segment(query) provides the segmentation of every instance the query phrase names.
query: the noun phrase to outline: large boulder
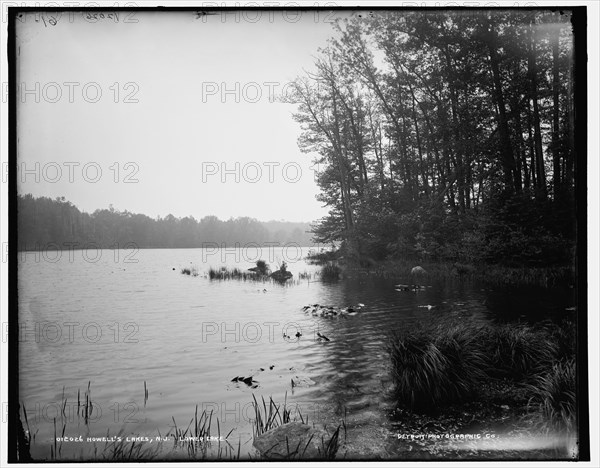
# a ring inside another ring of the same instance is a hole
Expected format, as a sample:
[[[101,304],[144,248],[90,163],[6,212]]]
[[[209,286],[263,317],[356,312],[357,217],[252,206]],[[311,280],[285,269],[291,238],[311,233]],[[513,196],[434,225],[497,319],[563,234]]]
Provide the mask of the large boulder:
[[[413,268],[412,268],[410,273],[414,276],[422,276],[427,275],[427,271],[422,267],[421,266],[417,266]]]
[[[328,456],[324,453],[332,437],[326,430],[297,422],[289,422],[254,438],[253,446],[260,452],[262,457],[269,459],[294,459],[298,460],[311,459],[324,459]]]

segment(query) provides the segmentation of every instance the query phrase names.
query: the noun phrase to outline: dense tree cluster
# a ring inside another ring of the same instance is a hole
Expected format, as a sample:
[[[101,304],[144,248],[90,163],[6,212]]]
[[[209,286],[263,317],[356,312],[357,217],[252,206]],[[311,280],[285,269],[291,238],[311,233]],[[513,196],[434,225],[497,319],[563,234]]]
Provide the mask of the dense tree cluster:
[[[341,241],[350,255],[380,258],[397,256],[472,262],[484,261],[534,265],[566,262],[573,256],[575,217],[574,189],[576,165],[574,117],[574,45],[570,13],[539,10],[429,10],[364,13],[336,23],[337,36],[316,57],[314,70],[296,79],[292,91],[281,99],[297,105],[296,119],[303,129],[298,145],[305,152],[318,155],[320,198],[331,210],[314,228],[317,242]]]
[[[261,246],[268,242],[275,242],[281,245],[294,242],[302,246],[312,245],[309,224],[278,221],[261,222],[251,218],[243,217],[223,221],[214,216],[207,216],[198,221],[192,217],[178,218],[171,215],[161,218],[153,219],[145,215],[115,210],[114,208],[98,210],[91,214],[81,211],[71,203],[62,198],[53,200],[46,197],[35,198],[30,194],[18,197],[18,234],[19,250],[32,250],[49,247],[69,249],[77,243],[80,248],[90,244],[106,248],[125,248],[132,243],[139,248],[195,248],[212,243],[233,247],[237,244],[244,246],[255,243]]]

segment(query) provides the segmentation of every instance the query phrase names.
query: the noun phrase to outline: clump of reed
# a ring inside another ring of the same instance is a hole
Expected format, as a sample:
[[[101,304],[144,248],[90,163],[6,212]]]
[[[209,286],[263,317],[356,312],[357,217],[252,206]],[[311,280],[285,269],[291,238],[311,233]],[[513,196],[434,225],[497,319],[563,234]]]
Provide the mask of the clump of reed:
[[[327,460],[335,460],[336,456],[339,449],[339,435],[342,425],[338,425],[336,429],[330,439],[326,441],[323,437],[321,440],[321,444],[318,448],[319,453],[322,459]],[[345,422],[344,427],[345,429]]]
[[[157,431],[156,443],[149,444],[139,441],[128,441],[123,426],[113,438],[108,428],[103,447],[94,445],[91,456],[94,460],[127,462],[152,460],[161,455],[163,441],[172,437],[175,447],[186,448],[189,459],[239,460],[241,450],[241,437],[237,447],[232,446],[227,439],[234,432],[232,428],[222,439],[219,419],[205,410],[199,413],[197,404],[194,413],[185,429],[178,426],[173,416],[172,419],[173,425],[164,437]],[[29,420],[25,405],[21,403],[22,414],[20,414],[17,454],[19,461],[69,461],[74,454],[64,454],[62,441],[67,432],[67,423],[72,422],[72,414],[77,416],[76,426],[80,429],[81,419],[85,425],[89,425],[92,412],[97,415],[98,405],[91,402],[91,383],[89,381],[82,400],[80,391],[78,388],[76,407],[74,397],[70,404],[64,386],[60,403],[51,405],[58,408],[57,416],[52,418],[53,430],[53,438],[49,446],[49,457],[33,459],[30,448],[35,445],[36,438],[39,428],[33,433],[29,425]],[[216,425],[217,446],[210,450],[212,442],[211,433]],[[147,383],[144,380],[144,397],[146,401],[149,393]],[[71,407],[75,412],[71,414]]]
[[[181,268],[181,274],[183,274],[195,277],[199,275],[198,270],[196,266],[192,266],[190,267],[185,267]]]
[[[211,429],[213,426],[213,410],[209,414],[205,409],[198,415],[198,405],[196,405],[194,415],[191,419],[185,430],[177,425],[174,417],[172,417],[173,425],[172,429],[167,433],[167,437],[172,436],[174,440],[175,446],[181,445],[186,448],[189,458],[194,459],[204,459],[209,458],[209,453],[211,433]],[[233,452],[233,448],[227,440],[233,431],[233,429],[222,439],[219,419],[215,418],[217,432],[216,433],[216,439],[218,442],[218,453],[215,455],[216,459],[235,459]],[[223,440],[225,445],[224,450],[221,446],[221,440]],[[239,458],[239,452],[242,446],[238,446],[238,453],[237,458]]]
[[[162,455],[164,442],[172,438],[174,448],[185,449],[189,459],[218,460],[240,460],[242,444],[241,436],[236,444],[231,444],[229,440],[234,428],[222,437],[219,419],[205,410],[200,412],[197,404],[194,412],[186,426],[179,426],[172,416],[172,426],[164,436],[157,430],[156,443],[149,444],[128,439],[123,426],[113,438],[109,428],[106,433],[106,440],[103,445],[98,446],[94,443],[92,456],[94,460],[130,462],[155,460]],[[309,424],[308,416],[304,416],[296,404],[295,412],[287,407],[287,393],[283,405],[275,403],[271,397],[268,403],[262,397],[262,405],[253,397],[254,417],[252,434],[256,437],[281,425],[294,421]],[[50,445],[50,461],[69,461],[74,454],[63,454],[61,439],[67,433],[68,413],[67,396],[63,387],[63,394],[57,418],[53,418],[54,438]],[[25,405],[21,403],[22,412],[19,419],[21,428],[18,443],[18,457],[21,462],[47,460],[47,458],[37,459],[32,458],[29,448],[35,444],[37,431],[32,434]],[[323,459],[333,459],[338,451],[341,427],[346,432],[345,415],[344,419],[331,436],[322,438],[318,450]],[[86,415],[84,406],[91,407],[90,388],[91,382],[87,382],[86,404],[81,404],[79,396],[76,415],[85,419],[87,425],[91,410]],[[289,450],[289,459],[302,459],[308,443],[298,450]],[[145,381],[145,398],[148,392]]]
[[[260,436],[266,432],[289,422],[291,422],[290,414],[290,410],[286,407],[287,403],[287,393],[283,404],[283,408],[275,403],[270,396],[268,407],[263,396],[262,401],[262,406],[258,403],[255,396],[253,394],[253,401],[252,405],[254,410],[253,429],[253,433],[254,437]],[[302,415],[298,412],[298,413],[302,419]]]
[[[303,280],[308,280],[312,279],[313,274],[307,271],[303,271],[305,272],[300,272],[298,275],[298,279]]]
[[[258,402],[253,394],[253,410],[254,408],[253,435],[255,438],[275,428],[293,421],[298,421],[304,424],[308,424],[308,415],[304,416],[297,405],[296,410],[293,418],[290,410],[287,406],[287,393],[286,393],[283,405],[275,403],[270,396],[268,405],[263,396],[261,406]],[[329,438],[322,437],[317,448],[319,455],[319,459],[327,460],[331,460],[335,459],[339,448],[339,441],[340,430],[343,426],[346,435],[346,424],[344,419]],[[286,453],[283,459],[290,460],[303,460],[313,437],[311,436],[308,441],[300,441],[295,445],[286,439]]]
[[[31,457],[30,448],[32,444],[35,440],[35,434],[31,434],[29,423],[25,406],[21,404],[19,407],[19,413],[22,407],[23,412],[23,416],[26,423],[27,431],[25,431],[22,422],[20,414],[19,416],[18,423],[17,446],[17,455],[19,462],[32,462],[33,458]]]
[[[341,268],[337,265],[332,262],[326,264],[321,268],[320,273],[321,279],[326,281],[330,281],[339,280],[341,273]]]
[[[251,272],[242,271],[241,269],[237,268],[233,268],[221,267],[220,269],[216,269],[210,266],[208,273],[209,278],[212,280],[229,280],[236,279],[246,281],[264,281],[264,277]]]

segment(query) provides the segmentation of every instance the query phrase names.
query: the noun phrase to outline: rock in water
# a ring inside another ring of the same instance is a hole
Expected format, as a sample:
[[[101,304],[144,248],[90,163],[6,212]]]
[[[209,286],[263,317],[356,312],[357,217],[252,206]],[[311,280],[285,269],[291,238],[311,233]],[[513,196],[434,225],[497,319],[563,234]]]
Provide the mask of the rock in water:
[[[260,452],[262,457],[270,459],[294,459],[298,460],[311,459],[324,459],[326,455],[322,452],[327,445],[331,438],[330,434],[324,430],[309,425],[296,422],[291,422],[280,426],[254,438],[253,446]]]
[[[293,273],[286,271],[278,270],[270,274],[271,278],[277,281],[281,281],[282,282],[287,280],[293,277]]]

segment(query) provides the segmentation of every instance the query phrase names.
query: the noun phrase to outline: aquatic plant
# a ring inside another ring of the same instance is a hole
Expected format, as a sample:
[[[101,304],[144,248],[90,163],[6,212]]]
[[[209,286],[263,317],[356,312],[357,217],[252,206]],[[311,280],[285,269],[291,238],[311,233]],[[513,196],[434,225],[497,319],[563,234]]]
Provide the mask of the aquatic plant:
[[[30,449],[31,444],[35,439],[35,435],[32,436],[30,429],[26,410],[24,405],[19,405],[19,413],[22,406],[23,412],[23,416],[25,420],[27,428],[27,431],[25,431],[20,416],[18,422],[17,447],[17,457],[20,462],[32,462],[33,460],[31,456]]]
[[[275,403],[270,396],[268,406],[263,396],[261,406],[258,402],[253,394],[254,423],[253,428],[253,436],[256,438],[269,431],[288,423],[297,421],[303,424],[308,424],[308,416],[303,416],[298,406],[296,406],[296,411],[293,417],[291,411],[287,407],[287,393],[286,393],[283,405]],[[344,418],[330,437],[321,436],[317,450],[319,459],[330,460],[335,459],[339,448],[339,440],[340,428],[344,428],[344,438],[346,438],[346,414],[344,414]],[[283,458],[287,460],[300,460],[304,459],[308,448],[313,439],[314,434],[306,441],[290,441],[286,436],[286,450]]]
[[[194,277],[198,276],[198,272],[197,267],[193,266],[191,267],[185,267],[181,268],[181,273],[187,275],[194,276]]]
[[[310,280],[312,277],[312,273],[311,273],[307,271],[303,271],[305,272],[301,272],[298,274],[298,278],[302,280]]]
[[[291,421],[289,409],[286,407],[287,403],[287,394],[286,392],[283,408],[275,403],[271,396],[269,399],[268,407],[263,396],[262,398],[262,407],[257,401],[253,393],[253,401],[252,405],[254,410],[253,429],[253,433],[254,437],[259,436],[270,430],[287,423]]]
[[[226,280],[237,279],[245,281],[265,281],[265,277],[254,273],[243,271],[238,268],[234,268],[230,269],[226,267],[221,267],[220,269],[216,269],[210,266],[208,273],[209,278],[212,280]]]
[[[177,425],[174,417],[172,417],[173,426],[164,436],[157,430],[158,437],[146,436],[140,438],[152,438],[160,441],[155,444],[145,444],[141,441],[127,440],[124,426],[113,437],[108,429],[103,447],[98,448],[94,443],[93,456],[95,460],[118,461],[145,461],[157,459],[162,453],[162,441],[172,438],[175,447],[186,448],[189,459],[234,460],[240,459],[241,445],[240,438],[237,448],[229,443],[228,439],[234,429],[221,438],[220,420],[204,410],[199,414],[197,404],[195,411],[185,429]],[[67,423],[73,422],[67,409],[67,399],[63,389],[58,418],[53,418],[54,435],[50,447],[49,459],[53,461],[70,461],[70,456],[64,457],[62,440],[67,432]],[[33,458],[30,453],[30,447],[35,445],[37,431],[32,434],[27,413],[24,405],[22,405],[23,414],[19,421],[21,427],[24,418],[27,429],[19,437],[17,449],[17,454],[20,461],[46,461],[49,457]],[[78,399],[77,419],[82,418],[87,426],[88,417]],[[216,423],[216,450],[211,450],[211,431]],[[76,421],[76,426],[80,427],[80,421]]]
[[[160,452],[161,446],[160,442],[153,445],[145,444],[135,441],[131,442],[127,442],[124,428],[121,429],[113,441],[105,443],[102,454],[102,459],[115,462],[133,462],[141,460],[151,460],[157,458]],[[110,432],[107,430],[107,439],[110,439]]]
[[[339,447],[339,433],[342,425],[338,425],[331,438],[327,442],[323,437],[321,440],[321,445],[318,449],[319,453],[321,454],[323,459],[328,460],[335,460]]]

